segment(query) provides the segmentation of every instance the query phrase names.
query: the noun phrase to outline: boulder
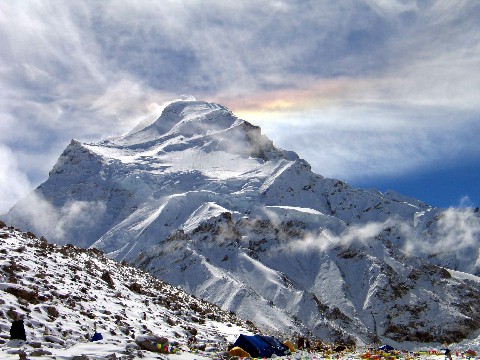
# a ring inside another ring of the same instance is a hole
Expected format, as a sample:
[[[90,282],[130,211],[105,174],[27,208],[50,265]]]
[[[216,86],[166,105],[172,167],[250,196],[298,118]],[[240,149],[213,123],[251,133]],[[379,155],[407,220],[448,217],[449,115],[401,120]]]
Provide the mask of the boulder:
[[[137,336],[135,340],[136,344],[142,349],[149,351],[161,353],[168,353],[169,347],[169,343],[167,338],[152,335],[150,336]]]

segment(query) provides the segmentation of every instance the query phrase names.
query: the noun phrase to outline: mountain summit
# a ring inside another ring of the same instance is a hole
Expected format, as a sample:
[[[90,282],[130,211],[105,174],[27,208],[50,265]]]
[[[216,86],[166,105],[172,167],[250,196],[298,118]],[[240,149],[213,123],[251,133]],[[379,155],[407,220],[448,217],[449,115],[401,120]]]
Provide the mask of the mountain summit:
[[[93,144],[85,144],[72,140],[60,157],[45,182],[13,207],[2,219],[6,222],[42,235],[52,241],[100,249],[113,259],[127,261],[163,279],[267,329],[282,333],[305,332],[326,338],[361,343],[374,341],[407,342],[457,341],[478,330],[480,307],[477,300],[480,295],[478,232],[458,231],[457,222],[478,229],[479,217],[473,210],[437,209],[417,200],[396,193],[354,188],[339,180],[326,178],[312,172],[308,163],[293,152],[277,148],[257,127],[237,117],[221,105],[199,101],[179,101],[169,105],[154,123],[127,135]]]
[[[116,146],[149,149],[154,145],[164,144],[157,150],[166,152],[177,151],[182,147],[202,147],[204,152],[223,151],[243,156],[265,157],[267,152],[274,150],[273,143],[261,134],[260,128],[256,127],[245,121],[237,118],[232,112],[225,107],[217,104],[198,101],[180,101],[172,103],[166,107],[159,118],[152,124],[132,134],[103,143]]]

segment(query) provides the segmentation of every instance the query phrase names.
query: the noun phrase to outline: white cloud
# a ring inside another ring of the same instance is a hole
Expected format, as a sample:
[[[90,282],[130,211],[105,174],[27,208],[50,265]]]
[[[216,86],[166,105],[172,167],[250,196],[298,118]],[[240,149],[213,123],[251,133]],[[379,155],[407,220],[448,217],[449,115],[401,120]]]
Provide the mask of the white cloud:
[[[474,203],[473,203],[468,195],[465,195],[461,197],[459,202],[458,207],[463,208],[472,208],[474,205]]]
[[[31,185],[26,175],[19,170],[15,154],[7,147],[0,145],[0,158],[2,159],[0,162],[0,213],[7,211],[9,207],[11,207],[18,198],[31,190]]]
[[[334,234],[325,229],[319,234],[308,234],[304,237],[290,242],[286,245],[289,251],[296,252],[324,252],[339,246],[352,246],[356,247],[371,246],[385,236],[384,230],[389,229],[388,234],[394,228],[394,234],[399,232],[404,242],[398,244],[406,254],[423,258],[438,265],[470,273],[477,274],[480,269],[480,217],[472,208],[462,209],[450,208],[436,214],[433,218],[428,220],[430,224],[425,228],[425,222],[422,226],[414,227],[411,223],[392,218],[382,222],[372,222],[358,225],[352,224],[339,234]]]
[[[447,109],[437,109],[429,107],[419,108],[352,105],[348,108],[334,104],[320,109],[310,109],[307,114],[301,110],[288,112],[284,114],[278,113],[270,117],[245,114],[244,118],[260,126],[263,132],[269,136],[277,146],[286,149],[294,149],[311,164],[314,171],[328,177],[334,177],[349,181],[355,181],[382,176],[394,176],[438,166],[451,164],[463,158],[480,156],[480,145],[474,138],[480,131],[480,123],[474,118],[469,118],[468,114]]]
[[[3,90],[0,96],[1,121],[5,131],[0,133],[0,144],[24,155],[30,154],[37,159],[43,154],[43,164],[53,165],[60,148],[72,138],[87,141],[126,132],[155,108],[182,93],[192,93],[199,99],[223,102],[235,112],[242,112],[247,104],[261,108],[265,99],[278,97],[277,105],[288,102],[296,107],[293,117],[290,112],[275,125],[265,124],[264,132],[284,148],[296,150],[324,175],[350,179],[361,176],[402,173],[447,158],[453,159],[468,151],[477,155],[480,151],[468,135],[478,132],[480,73],[480,48],[477,29],[479,5],[474,2],[432,2],[368,0],[360,1],[265,1],[260,7],[256,1],[153,1],[47,2],[0,2],[0,85]],[[17,168],[33,182],[45,175],[44,169],[31,169],[22,163]],[[266,109],[272,117],[282,118],[286,111],[281,104],[280,112]],[[263,119],[247,118],[254,123]]]
[[[351,225],[338,234],[334,234],[327,230],[323,230],[318,234],[308,234],[304,237],[293,241],[289,241],[287,245],[289,251],[298,252],[323,252],[338,246],[365,245],[377,241],[376,236],[380,235],[383,230],[396,222],[388,220],[385,222],[372,222],[360,225]]]
[[[470,209],[466,209],[462,211],[450,208],[442,213],[438,222],[438,227],[441,235],[440,240],[436,242],[436,248],[438,252],[454,249],[478,249],[480,236],[480,218]]]
[[[416,229],[405,223],[398,224],[406,239],[404,246],[404,251],[409,254],[417,255],[426,257],[427,256],[433,261],[448,267],[475,274],[479,273],[480,267],[480,218],[476,212],[471,208],[465,208],[461,209],[449,208],[435,216],[430,223],[430,228],[426,229],[423,227]],[[432,258],[433,256],[438,257],[439,260]],[[436,236],[431,236],[432,231]]]
[[[15,209],[15,217],[28,222],[27,227],[34,230],[39,235],[45,236],[48,240],[58,244],[65,244],[64,235],[74,233],[87,232],[96,219],[103,216],[107,206],[101,201],[70,201],[66,203],[61,207],[57,208],[41,196],[35,193],[31,193],[28,198],[24,199],[18,203]],[[88,246],[89,244],[78,243],[79,246]]]

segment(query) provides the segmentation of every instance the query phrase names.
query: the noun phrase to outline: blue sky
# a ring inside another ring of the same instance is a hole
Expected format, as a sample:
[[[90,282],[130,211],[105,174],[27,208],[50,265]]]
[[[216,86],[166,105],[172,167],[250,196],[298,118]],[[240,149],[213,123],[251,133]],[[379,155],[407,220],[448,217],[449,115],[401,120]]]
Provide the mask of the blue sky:
[[[0,156],[0,211],[5,211],[16,201],[44,181],[59,155],[72,138],[87,142],[127,132],[148,115],[159,112],[166,103],[186,94],[225,105],[242,118],[262,127],[264,133],[282,148],[295,151],[309,162],[316,173],[344,180],[355,186],[396,190],[436,206],[480,206],[478,183],[480,168],[480,43],[480,2],[473,0],[307,0],[223,1],[200,0],[168,1],[22,1],[0,1]]]

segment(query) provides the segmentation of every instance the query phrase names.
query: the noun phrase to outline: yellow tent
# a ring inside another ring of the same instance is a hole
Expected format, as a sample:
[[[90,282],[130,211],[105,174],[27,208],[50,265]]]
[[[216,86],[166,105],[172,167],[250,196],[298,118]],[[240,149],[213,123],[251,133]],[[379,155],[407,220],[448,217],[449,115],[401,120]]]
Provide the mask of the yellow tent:
[[[237,346],[236,346],[229,350],[229,354],[233,356],[244,357],[251,357],[250,354],[241,348]]]
[[[289,349],[292,353],[295,352],[295,349],[293,345],[290,341],[286,340],[283,344],[289,348]]]

